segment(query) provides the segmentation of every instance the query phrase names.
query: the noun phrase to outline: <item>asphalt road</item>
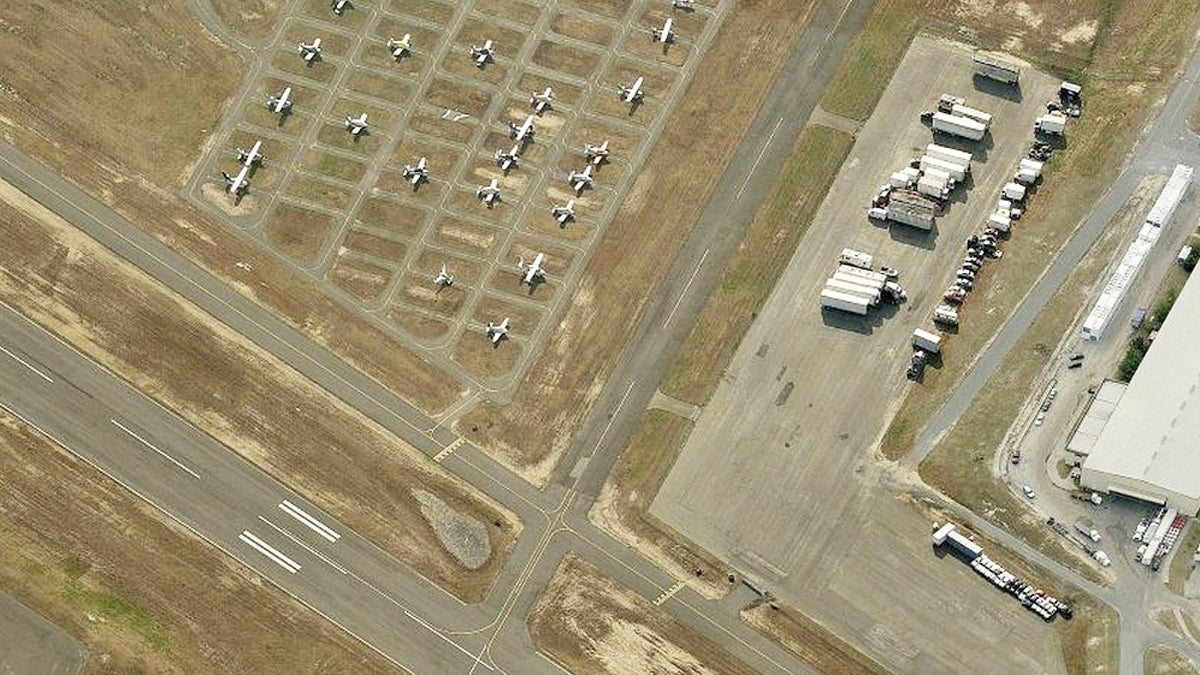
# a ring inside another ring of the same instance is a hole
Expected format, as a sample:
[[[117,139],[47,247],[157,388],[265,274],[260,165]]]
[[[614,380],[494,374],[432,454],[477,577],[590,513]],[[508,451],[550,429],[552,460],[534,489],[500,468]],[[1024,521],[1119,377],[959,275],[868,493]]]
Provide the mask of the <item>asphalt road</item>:
[[[0,592],[0,674],[37,673],[48,675],[65,675],[77,672],[86,654],[84,646],[60,628],[4,592]]]

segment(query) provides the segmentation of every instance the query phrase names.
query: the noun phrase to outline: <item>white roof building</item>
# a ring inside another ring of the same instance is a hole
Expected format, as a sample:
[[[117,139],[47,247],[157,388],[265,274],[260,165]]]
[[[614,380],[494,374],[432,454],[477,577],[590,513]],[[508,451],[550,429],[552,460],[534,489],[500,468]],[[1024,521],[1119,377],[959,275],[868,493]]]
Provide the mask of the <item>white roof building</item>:
[[[1080,443],[1091,446],[1081,470],[1081,483],[1090,489],[1118,493],[1170,506],[1190,515],[1200,513],[1200,350],[1196,346],[1196,336],[1200,331],[1200,282],[1188,280],[1151,347],[1093,443]]]

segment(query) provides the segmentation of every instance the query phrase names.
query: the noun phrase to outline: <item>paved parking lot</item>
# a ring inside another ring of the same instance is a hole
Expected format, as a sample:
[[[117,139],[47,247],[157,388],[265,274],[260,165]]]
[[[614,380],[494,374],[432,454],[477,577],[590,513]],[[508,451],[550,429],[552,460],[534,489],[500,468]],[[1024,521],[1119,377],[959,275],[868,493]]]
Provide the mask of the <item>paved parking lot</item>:
[[[961,672],[963,664],[974,663],[978,672],[1062,672],[1055,632],[956,560],[936,558],[929,546],[930,525],[886,486],[911,480],[877,464],[872,450],[908,387],[904,374],[914,327],[932,328],[929,317],[962,259],[964,238],[981,227],[1032,138],[1032,122],[1058,86],[1050,77],[1025,70],[1019,95],[972,81],[970,52],[943,41],[918,37],[913,44],[847,160],[790,265],[749,332],[651,508],[653,515],[766,585],[772,591],[900,673]],[[865,219],[866,204],[879,185],[934,139],[917,118],[920,111],[934,106],[940,93],[952,93],[995,115],[990,136],[980,143],[946,143],[975,153],[972,185],[952,202],[933,232],[925,234],[903,225],[884,226]],[[898,268],[909,295],[908,303],[860,318],[819,309],[818,295],[843,246],[874,253],[878,262]],[[967,302],[986,306],[988,291],[976,291]],[[945,359],[971,358],[956,354],[950,338]]]
[[[673,12],[667,2],[568,0],[546,7],[516,0],[359,2],[339,18],[324,0],[310,0],[285,19],[230,113],[239,117],[198,166],[191,197],[290,262],[464,379],[496,388],[515,382],[539,338],[550,330],[555,309],[569,297],[595,242],[632,184],[633,174],[688,79],[683,63],[698,57],[698,36],[722,18],[704,6],[693,12]],[[504,173],[493,154],[513,147],[506,123],[521,123],[532,111],[529,94],[549,87],[555,92],[552,107],[535,117],[536,139],[522,150],[520,166]],[[261,139],[266,162],[251,174],[251,191],[235,203],[225,190],[219,172],[238,173],[237,147],[246,149]],[[567,173],[585,168],[584,144],[609,140],[610,161],[596,168],[594,186],[576,194],[567,183]],[[545,253],[546,281],[531,289],[519,283],[518,259]],[[484,323],[511,316],[511,341],[494,350],[484,336]],[[292,86],[293,114],[280,117],[265,108],[266,97]],[[632,106],[618,99],[617,87],[645,77],[643,103]],[[664,50],[648,34],[672,16],[679,39]],[[404,178],[403,169],[426,157],[431,180],[415,188]],[[497,179],[502,201],[489,209],[476,198],[475,189]],[[298,43],[321,39],[321,57],[308,65],[297,52]],[[411,55],[396,60],[385,45],[407,33],[411,36]],[[477,68],[469,51],[491,39],[495,60]],[[346,130],[344,119],[368,114],[369,133],[355,137]],[[551,209],[574,198],[575,219],[560,226]],[[454,276],[453,287],[438,289],[433,280],[443,263]]]

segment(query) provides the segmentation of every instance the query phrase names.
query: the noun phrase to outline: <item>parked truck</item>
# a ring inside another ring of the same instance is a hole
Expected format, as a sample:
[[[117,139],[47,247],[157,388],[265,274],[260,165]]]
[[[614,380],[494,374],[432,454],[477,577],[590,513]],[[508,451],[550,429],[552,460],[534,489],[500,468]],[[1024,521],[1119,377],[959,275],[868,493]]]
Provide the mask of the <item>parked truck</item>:
[[[920,169],[928,174],[931,170],[944,172],[952,179],[960,182],[965,180],[966,176],[969,171],[968,167],[960,163],[939,158],[928,155],[925,155],[920,158],[919,163]]]
[[[914,330],[912,338],[914,347],[935,354],[940,352],[940,347],[942,339],[940,335],[919,328]]]
[[[1039,132],[1045,134],[1055,136],[1060,136],[1064,135],[1067,121],[1067,117],[1059,113],[1052,112],[1035,119],[1035,132]]]
[[[929,143],[926,148],[926,155],[954,163],[965,167],[968,173],[970,170],[970,165],[973,158],[972,154],[967,152],[951,148],[934,143]]]
[[[935,130],[952,135],[961,137],[976,141],[981,140],[987,131],[987,126],[974,119],[938,112],[932,116],[932,125]]]
[[[843,248],[839,257],[839,263],[869,270],[873,267],[873,256],[867,253],[848,248]]]
[[[958,311],[953,307],[947,304],[943,304],[934,309],[934,319],[935,323],[951,326],[957,326],[959,322]]]
[[[1091,520],[1086,518],[1082,518],[1076,521],[1075,526],[1077,530],[1094,542],[1101,542],[1101,535],[1095,528]]]
[[[976,75],[992,79],[1007,84],[1019,84],[1020,69],[1017,64],[999,55],[978,50],[973,57],[973,63]]]
[[[950,176],[944,172],[936,171],[928,171],[917,182],[917,191],[921,194],[937,199],[944,199],[949,196],[950,188]]]
[[[1026,195],[1026,187],[1016,182],[1009,182],[1004,185],[1002,189],[1002,194],[1005,199],[1017,202],[1023,201]]]
[[[952,107],[951,114],[975,120],[985,126],[985,128],[990,127],[992,120],[992,114],[963,105],[957,105]]]
[[[839,279],[838,275],[835,275],[826,280],[826,287],[832,291],[838,291],[842,293],[849,293],[853,295],[860,295],[870,301],[871,305],[875,305],[880,304],[880,289],[868,286],[845,279]]]
[[[865,297],[826,288],[821,291],[820,298],[821,307],[835,309],[859,315],[866,315],[870,306],[869,300]]]
[[[1014,182],[1030,185],[1034,183],[1040,178],[1043,167],[1043,162],[1038,161],[1026,158],[1022,158],[1020,162],[1018,169],[1013,178]]]

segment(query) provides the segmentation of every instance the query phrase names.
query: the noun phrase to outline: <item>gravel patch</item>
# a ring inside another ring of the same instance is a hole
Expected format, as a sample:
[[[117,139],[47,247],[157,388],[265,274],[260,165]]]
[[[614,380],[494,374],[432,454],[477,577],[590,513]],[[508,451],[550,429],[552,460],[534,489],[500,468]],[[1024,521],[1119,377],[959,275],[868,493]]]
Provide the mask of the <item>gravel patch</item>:
[[[444,547],[465,567],[472,570],[482,567],[492,554],[486,525],[477,519],[466,516],[454,510],[438,497],[422,490],[415,490],[414,494],[420,505],[421,513],[434,529],[438,538]]]

